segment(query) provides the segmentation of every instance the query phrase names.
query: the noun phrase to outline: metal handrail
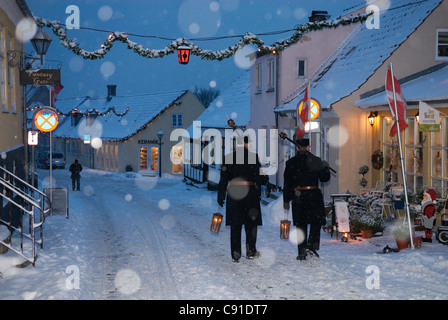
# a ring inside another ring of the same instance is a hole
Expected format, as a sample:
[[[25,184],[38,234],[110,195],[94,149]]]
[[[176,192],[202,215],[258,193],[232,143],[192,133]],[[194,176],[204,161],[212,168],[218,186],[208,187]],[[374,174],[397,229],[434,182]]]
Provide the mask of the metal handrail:
[[[51,210],[51,202],[45,194],[27,182],[0,166],[0,186],[3,186],[3,191],[0,196],[8,200],[10,206],[13,205],[20,210],[19,225],[18,227],[12,225],[12,221],[11,206],[9,221],[5,221],[0,216],[0,222],[8,227],[10,233],[8,239],[0,239],[0,243],[4,246],[22,257],[34,265],[37,258],[35,246],[38,243],[43,249],[43,230],[42,226],[45,221],[45,217]],[[24,237],[32,241],[32,250],[31,257],[23,252],[23,241]],[[12,231],[16,231],[20,233],[20,250],[13,246],[12,241]],[[28,214],[29,220],[29,233],[25,232],[23,226],[23,214]],[[40,237],[36,240],[36,229],[40,228]],[[36,222],[36,215],[40,218]],[[17,185],[21,184],[22,189]]]

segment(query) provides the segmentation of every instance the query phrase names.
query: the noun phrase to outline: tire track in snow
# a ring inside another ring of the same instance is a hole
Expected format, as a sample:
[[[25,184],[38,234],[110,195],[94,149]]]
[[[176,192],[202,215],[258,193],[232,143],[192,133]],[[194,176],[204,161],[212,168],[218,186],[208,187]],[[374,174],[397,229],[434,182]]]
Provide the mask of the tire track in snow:
[[[132,192],[133,185],[128,183],[113,182],[106,197],[101,192],[86,199],[87,201],[94,200],[98,209],[95,214],[102,217],[102,225],[99,231],[103,245],[101,250],[102,258],[102,293],[105,299],[125,298],[138,299],[177,299],[177,291],[172,280],[170,269],[164,244],[163,236],[152,220],[152,216],[159,210],[156,203],[149,202],[142,197],[137,195],[130,201],[125,201],[125,195]],[[92,182],[94,189],[96,183]]]

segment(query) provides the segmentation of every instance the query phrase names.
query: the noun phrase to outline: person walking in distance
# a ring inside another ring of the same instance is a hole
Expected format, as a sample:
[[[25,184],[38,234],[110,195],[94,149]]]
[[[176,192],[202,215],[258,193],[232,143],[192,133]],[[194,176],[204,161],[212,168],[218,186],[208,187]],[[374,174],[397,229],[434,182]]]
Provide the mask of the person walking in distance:
[[[79,191],[80,191],[80,173],[82,170],[83,169],[81,164],[79,163],[77,159],[75,159],[74,163],[70,165],[69,170],[71,172],[72,186],[73,191],[75,191],[75,183],[76,185],[76,190]]]
[[[268,176],[260,174],[261,165],[257,154],[249,150],[249,137],[244,136],[244,148],[240,144],[234,152],[226,155],[224,163],[221,168],[220,179],[218,189],[218,204],[223,207],[226,198],[226,225],[230,227],[231,239],[231,256],[234,262],[238,262],[241,257],[241,238],[242,226],[245,225],[246,245],[246,259],[252,259],[257,258],[260,254],[256,249],[257,231],[257,227],[262,224],[261,207],[260,209],[261,184],[267,184],[269,180]],[[228,184],[230,185],[227,191]]]
[[[297,232],[298,236],[298,260],[306,260],[307,250],[318,256],[317,251],[320,246],[320,232],[321,226],[325,224],[325,210],[322,192],[318,186],[319,181],[326,182],[330,180],[330,172],[328,164],[316,156],[309,152],[309,139],[299,139],[296,144],[298,153],[286,162],[284,174],[284,188],[283,193],[284,209],[289,211],[290,205],[290,201],[292,201],[292,210],[293,224],[298,228]],[[308,235],[308,224],[310,224],[310,231]]]

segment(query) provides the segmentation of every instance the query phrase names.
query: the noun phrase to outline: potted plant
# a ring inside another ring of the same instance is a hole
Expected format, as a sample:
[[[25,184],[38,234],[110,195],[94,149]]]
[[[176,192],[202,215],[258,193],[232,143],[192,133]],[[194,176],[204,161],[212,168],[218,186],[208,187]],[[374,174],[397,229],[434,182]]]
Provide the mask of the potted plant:
[[[350,208],[350,228],[353,233],[357,233],[361,232],[363,238],[370,238],[374,234],[381,232],[385,229],[386,224],[384,219],[381,213],[381,207],[376,207],[372,205],[372,204],[376,198],[371,196],[361,196],[354,199],[354,204]]]
[[[393,231],[393,234],[395,238],[397,245],[398,249],[400,250],[408,248],[408,247],[410,243],[410,237],[409,226],[406,224],[402,224],[400,225],[395,227]]]

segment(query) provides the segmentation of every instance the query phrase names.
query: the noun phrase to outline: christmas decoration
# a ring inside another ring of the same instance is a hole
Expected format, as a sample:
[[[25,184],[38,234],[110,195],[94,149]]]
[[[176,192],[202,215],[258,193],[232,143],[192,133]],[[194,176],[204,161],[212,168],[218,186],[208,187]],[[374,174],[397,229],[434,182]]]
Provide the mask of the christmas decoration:
[[[56,110],[56,111],[58,115],[68,116],[72,116],[76,118],[78,116],[83,116],[81,117],[93,115],[98,116],[105,116],[112,112],[117,116],[121,117],[122,116],[126,115],[129,110],[128,106],[125,111],[121,113],[117,112],[114,107],[110,107],[105,112],[101,112],[96,109],[91,109],[85,112],[82,112],[75,108],[70,111],[66,113],[60,112],[62,111]],[[45,107],[39,106],[35,106],[35,107],[25,109],[28,111],[33,111],[37,109],[43,108]]]
[[[250,44],[257,46],[259,51],[265,53],[275,53],[288,47],[298,42],[305,33],[326,28],[335,28],[341,25],[348,25],[353,23],[365,21],[373,13],[366,13],[366,14],[341,18],[330,21],[309,22],[305,24],[297,26],[290,31],[295,31],[291,37],[275,43],[270,46],[266,46],[260,38],[251,32],[247,32],[238,43],[223,50],[217,51],[206,50],[202,49],[193,43],[184,38],[180,38],[173,41],[163,49],[158,50],[145,48],[140,44],[131,41],[126,33],[120,32],[114,32],[110,34],[106,41],[102,44],[100,49],[93,51],[87,51],[81,48],[79,43],[67,36],[67,30],[61,25],[60,21],[51,21],[43,18],[37,17],[36,22],[39,27],[47,27],[52,28],[53,33],[61,40],[61,44],[69,50],[85,59],[95,60],[103,58],[112,47],[115,41],[119,41],[128,45],[128,49],[132,50],[139,55],[146,58],[162,58],[166,55],[175,53],[178,48],[184,46],[189,47],[192,54],[207,60],[218,60],[218,61],[232,57],[237,51]],[[206,40],[214,40],[212,37]]]
[[[367,181],[364,176],[369,170],[368,166],[364,165],[365,166],[360,167],[359,171],[359,174],[363,175],[362,176],[362,178],[360,180],[360,184],[363,188],[364,187],[367,185]]]
[[[436,213],[435,202],[436,204],[436,193],[434,189],[427,189],[423,194],[422,206],[423,224],[425,228],[425,238],[423,238],[423,242],[432,242],[432,229],[435,225]]]
[[[378,149],[372,153],[371,162],[373,168],[377,169],[381,169],[383,166],[384,160],[382,151]]]
[[[181,64],[188,64],[190,55],[190,48],[186,46],[181,46],[177,48],[178,56],[178,62]]]

